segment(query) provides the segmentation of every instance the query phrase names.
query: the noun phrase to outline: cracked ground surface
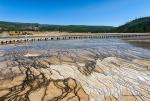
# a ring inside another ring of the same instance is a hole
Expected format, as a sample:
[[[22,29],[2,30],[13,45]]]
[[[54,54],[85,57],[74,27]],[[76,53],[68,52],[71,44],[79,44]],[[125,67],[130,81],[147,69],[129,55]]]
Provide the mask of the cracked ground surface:
[[[146,59],[140,56],[136,55],[130,54],[130,52],[125,52],[121,54],[118,50],[107,50],[87,49],[51,49],[53,50],[39,51],[35,50],[15,52],[8,52],[1,54],[0,65],[0,100],[9,101],[150,101],[150,59]],[[135,51],[136,54],[139,51]]]

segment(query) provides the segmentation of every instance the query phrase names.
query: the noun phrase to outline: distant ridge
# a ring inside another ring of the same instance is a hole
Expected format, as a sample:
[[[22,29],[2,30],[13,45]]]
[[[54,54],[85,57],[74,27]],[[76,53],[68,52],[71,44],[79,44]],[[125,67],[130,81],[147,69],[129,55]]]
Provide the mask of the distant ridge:
[[[139,18],[127,23],[123,25],[118,27],[116,30],[117,32],[130,33],[143,33],[150,32],[150,17],[142,17],[144,18]]]
[[[108,32],[114,28],[115,27],[109,26],[95,26],[79,25],[50,25],[46,24],[30,23],[24,23],[14,22],[10,22],[0,21],[0,30],[3,31],[57,31],[64,32],[62,31],[71,32],[94,32],[92,33],[101,32]]]
[[[103,33],[114,32],[114,33],[118,32],[119,33],[145,33],[150,32],[150,17],[142,17],[144,18],[139,18],[125,24],[118,27],[108,26],[96,26],[80,25],[52,25],[46,24],[30,23],[26,23],[12,22],[0,21],[0,31],[56,31],[65,32],[63,31],[68,32],[85,32],[98,33],[96,32]]]

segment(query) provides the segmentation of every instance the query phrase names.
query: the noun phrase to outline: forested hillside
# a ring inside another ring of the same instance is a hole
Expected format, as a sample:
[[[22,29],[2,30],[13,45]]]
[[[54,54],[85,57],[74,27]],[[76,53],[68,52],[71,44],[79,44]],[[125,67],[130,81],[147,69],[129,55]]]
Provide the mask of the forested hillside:
[[[64,32],[62,31],[73,32],[94,32],[92,33],[101,32],[107,32],[111,31],[114,27],[108,26],[93,26],[77,25],[50,25],[46,24],[30,23],[24,23],[8,22],[0,21],[0,30],[3,31],[60,31]]]
[[[116,32],[131,33],[129,32],[134,33],[139,33],[150,32],[150,17],[143,17],[145,18],[140,18],[127,23],[125,25],[119,26],[116,30]]]
[[[65,32],[63,31],[68,32],[88,32],[95,33],[99,32],[104,33],[110,32],[127,33],[141,33],[150,32],[150,17],[146,17],[142,18],[136,19],[132,21],[118,27],[108,26],[94,26],[78,25],[50,25],[46,24],[30,23],[24,23],[12,22],[8,22],[0,21],[0,31],[56,31]]]

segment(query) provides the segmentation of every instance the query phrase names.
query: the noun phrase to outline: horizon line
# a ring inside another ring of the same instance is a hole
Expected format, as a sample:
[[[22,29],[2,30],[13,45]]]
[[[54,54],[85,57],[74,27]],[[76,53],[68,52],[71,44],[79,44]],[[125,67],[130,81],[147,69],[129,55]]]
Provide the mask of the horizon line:
[[[146,16],[142,17],[137,17],[134,19],[128,21],[123,24],[115,26],[116,25],[96,25],[90,24],[92,25],[88,24],[54,24],[46,23],[32,22],[28,22],[24,21],[26,22],[22,21],[16,21],[4,20],[0,20],[0,22],[4,22],[17,23],[31,24],[47,25],[51,25],[62,26],[103,26],[114,27],[118,27],[123,25],[129,22],[133,21],[137,19],[143,18],[150,17],[150,16]]]

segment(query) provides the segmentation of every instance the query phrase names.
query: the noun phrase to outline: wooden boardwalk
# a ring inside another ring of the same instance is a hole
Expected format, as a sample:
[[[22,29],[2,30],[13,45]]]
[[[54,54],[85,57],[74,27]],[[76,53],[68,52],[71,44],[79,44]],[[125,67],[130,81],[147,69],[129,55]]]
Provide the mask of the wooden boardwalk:
[[[26,42],[31,41],[42,41],[57,40],[66,40],[81,39],[95,39],[93,38],[98,39],[98,38],[101,39],[116,38],[120,39],[129,40],[136,40],[140,39],[144,40],[147,39],[145,40],[149,39],[148,40],[150,39],[150,35],[149,33],[139,34],[135,33],[129,34],[125,34],[125,33],[123,34],[101,34],[85,35],[70,35],[54,36],[29,36],[27,37],[23,36],[19,37],[7,38],[0,38],[0,45],[11,44]]]

